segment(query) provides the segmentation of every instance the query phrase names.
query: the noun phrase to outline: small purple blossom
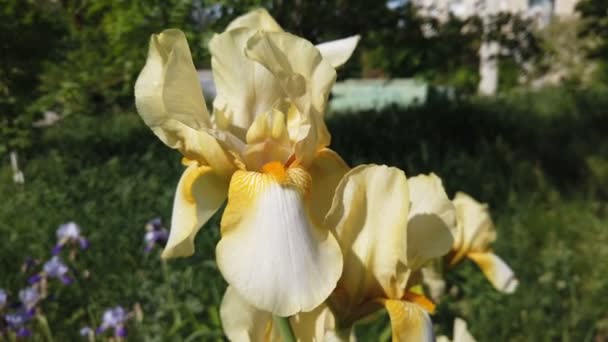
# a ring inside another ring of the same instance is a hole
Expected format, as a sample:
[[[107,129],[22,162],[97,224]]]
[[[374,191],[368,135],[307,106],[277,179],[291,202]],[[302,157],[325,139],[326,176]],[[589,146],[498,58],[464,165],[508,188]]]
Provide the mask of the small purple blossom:
[[[8,327],[16,331],[23,327],[34,315],[34,314],[22,307],[16,311],[5,315],[4,319]]]
[[[89,241],[85,237],[81,235],[81,231],[79,226],[74,222],[68,222],[60,225],[56,232],[57,240],[57,244],[53,247],[52,252],[53,255],[56,255],[60,253],[63,247],[67,244],[71,244],[78,245],[82,249],[87,249],[89,246]]]
[[[42,276],[39,274],[35,274],[28,278],[28,284],[33,285],[38,283],[42,280]]]
[[[6,305],[8,298],[7,294],[4,290],[0,288],[0,309],[4,308]]]
[[[97,330],[97,333],[102,333],[111,328],[114,329],[114,335],[117,337],[125,337],[127,333],[125,326],[126,322],[130,319],[130,315],[124,308],[120,306],[115,307],[110,309],[105,310],[102,319],[102,323]]]
[[[17,336],[20,337],[26,338],[31,336],[31,331],[25,327],[20,327],[17,331]]]
[[[168,236],[168,230],[165,228],[163,226],[160,218],[156,218],[149,221],[146,225],[146,233],[144,237],[144,240],[146,244],[145,248],[145,252],[149,252],[157,245],[163,244],[167,242]]]
[[[68,275],[69,269],[61,260],[58,256],[53,256],[50,260],[45,263],[43,267],[43,270],[48,277],[52,278],[56,278],[62,281],[65,285],[71,283],[71,279]]]
[[[81,328],[79,332],[80,335],[86,337],[88,337],[94,334],[94,333],[93,329],[88,326],[84,326],[86,327]]]
[[[41,296],[38,290],[35,286],[31,286],[19,291],[19,298],[24,308],[28,311],[34,308],[41,298]]]

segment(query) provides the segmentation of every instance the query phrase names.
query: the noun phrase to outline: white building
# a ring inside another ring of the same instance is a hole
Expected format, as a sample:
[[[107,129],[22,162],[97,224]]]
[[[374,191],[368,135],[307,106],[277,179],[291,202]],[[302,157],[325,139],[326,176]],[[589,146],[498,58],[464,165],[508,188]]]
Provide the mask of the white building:
[[[517,14],[534,19],[539,28],[545,27],[550,21],[552,17],[567,17],[574,16],[577,0],[411,0],[413,5],[417,6],[421,15],[436,18],[444,21],[448,19],[450,14],[463,19],[476,15],[482,18],[487,18],[501,12]],[[480,82],[478,86],[479,94],[492,95],[496,93],[498,82],[498,62],[495,57],[501,49],[497,42],[489,41],[481,44],[479,52],[480,60],[479,72],[480,76]]]
[[[577,0],[411,0],[412,3],[419,8],[420,14],[440,19],[447,20],[450,13],[455,16],[464,19],[476,15],[482,16],[502,12],[515,13],[532,16],[536,16],[540,13],[550,16],[572,16],[575,12],[575,7]]]

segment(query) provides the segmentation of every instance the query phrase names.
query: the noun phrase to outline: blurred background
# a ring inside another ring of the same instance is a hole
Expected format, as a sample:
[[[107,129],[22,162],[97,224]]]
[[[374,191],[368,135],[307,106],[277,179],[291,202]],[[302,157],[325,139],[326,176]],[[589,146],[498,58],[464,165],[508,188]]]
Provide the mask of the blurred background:
[[[26,323],[33,340],[71,341],[80,339],[80,328],[100,326],[104,310],[121,304],[130,311],[127,340],[166,341],[224,340],[218,310],[225,286],[214,261],[214,247],[219,239],[219,213],[198,233],[195,257],[163,263],[159,258],[160,246],[147,248],[145,223],[159,217],[168,228],[174,191],[182,170],[179,156],[156,139],[134,110],[133,84],[146,59],[149,35],[171,27],[183,29],[208,96],[213,92],[207,43],[214,33],[223,31],[229,21],[253,8],[265,7],[286,30],[318,43],[360,33],[360,44],[351,60],[339,70],[327,117],[333,147],[349,164],[380,163],[401,167],[408,176],[434,171],[442,178],[449,195],[462,190],[489,205],[499,234],[493,249],[512,266],[521,283],[513,295],[501,295],[493,289],[473,263],[465,262],[448,275],[448,294],[433,317],[438,333],[451,334],[454,316],[465,318],[478,341],[608,341],[608,3],[604,0],[403,0],[376,1],[350,0],[322,1],[88,0],[0,0],[0,285],[9,299],[0,312],[10,313],[22,290],[50,257],[57,242],[56,229],[60,224],[75,220],[89,244],[86,249],[73,247],[66,258],[70,282],[48,281],[48,297],[36,306],[44,318]],[[361,341],[389,340],[391,334],[386,315],[380,314],[357,329]],[[10,327],[0,322],[0,332]]]

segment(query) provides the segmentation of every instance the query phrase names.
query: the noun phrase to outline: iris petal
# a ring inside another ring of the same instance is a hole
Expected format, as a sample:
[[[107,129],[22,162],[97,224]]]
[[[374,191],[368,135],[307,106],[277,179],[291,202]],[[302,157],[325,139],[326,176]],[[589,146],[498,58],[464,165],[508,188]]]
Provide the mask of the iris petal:
[[[218,266],[224,277],[246,301],[258,308],[280,316],[289,316],[301,311],[311,311],[326,299],[334,288],[342,270],[342,257],[338,243],[331,233],[310,218],[306,197],[311,178],[303,169],[288,169],[286,177],[275,167],[268,168],[269,174],[253,172],[238,171],[233,175],[230,185],[227,205],[222,220],[222,237],[216,249]]]
[[[518,285],[518,281],[512,269],[498,256],[492,253],[470,253],[466,256],[474,261],[481,269],[484,274],[496,289],[505,293],[513,293],[516,289]]]
[[[227,197],[227,181],[215,174],[209,166],[201,166],[193,160],[183,174],[178,184],[174,200],[170,234],[165,248],[162,254],[163,258],[190,256],[194,253],[194,239],[196,234],[200,229],[219,208]]]

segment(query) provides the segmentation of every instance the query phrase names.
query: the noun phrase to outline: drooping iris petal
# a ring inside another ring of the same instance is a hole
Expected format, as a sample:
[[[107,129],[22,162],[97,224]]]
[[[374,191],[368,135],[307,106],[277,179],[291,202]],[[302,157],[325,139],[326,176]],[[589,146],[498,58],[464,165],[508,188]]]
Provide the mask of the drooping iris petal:
[[[227,181],[218,175],[208,166],[201,166],[196,162],[192,161],[184,172],[178,184],[174,200],[170,233],[166,246],[162,254],[162,258],[189,256],[194,253],[194,237],[203,224],[216,212],[226,199],[227,189]]]
[[[312,179],[311,194],[311,215],[316,222],[323,222],[327,213],[331,206],[335,190],[343,176],[348,172],[349,168],[339,155],[331,149],[325,148],[318,152],[308,170]]]
[[[222,117],[223,127],[245,142],[245,134],[257,115],[267,112],[285,97],[278,80],[263,66],[247,58],[243,53],[248,40],[258,31],[251,29],[239,28],[214,36],[208,45],[212,55],[212,63],[213,75],[217,90],[217,94],[214,104],[216,116]]]
[[[210,120],[205,104],[202,91],[185,36],[180,30],[170,29],[151,37],[147,61],[139,76],[135,85],[135,96],[137,109],[144,121],[167,146],[178,150],[188,158],[204,161],[213,167],[219,173],[228,175],[234,168],[229,158],[215,139],[206,131],[210,129]]]
[[[456,211],[458,232],[455,238],[454,249],[456,253],[451,261],[452,265],[456,263],[464,257],[468,252],[486,252],[490,249],[490,244],[496,240],[496,231],[489,213],[488,206],[480,203],[465,193],[458,192],[453,200]]]
[[[285,32],[266,32],[258,31],[248,40],[245,52],[248,57],[264,66],[275,76],[284,92],[289,99],[296,107],[300,114],[304,116],[309,120],[311,128],[306,140],[301,142],[297,147],[300,151],[302,163],[306,165],[314,158],[314,152],[320,147],[328,146],[330,142],[330,135],[324,122],[323,117],[329,93],[336,79],[335,69],[326,61],[322,57],[319,51],[309,41]]]
[[[454,322],[454,330],[453,328],[454,333],[453,342],[476,342],[475,338],[471,335],[467,328],[467,322],[460,318],[456,318]]]
[[[269,14],[266,9],[261,8],[248,12],[248,13],[238,17],[231,22],[227,27],[225,31],[228,31],[240,28],[248,28],[266,31],[269,32],[276,32],[283,31],[279,24]]]
[[[405,301],[397,300],[382,300],[391,320],[392,338],[392,342],[411,342],[409,341],[431,342],[435,341],[432,322],[427,312],[416,304]]]
[[[272,314],[266,311],[260,310],[252,306],[239,295],[233,287],[228,286],[221,303],[220,311],[220,315],[222,322],[223,330],[228,339],[235,342],[256,341],[271,341],[277,339],[277,333],[273,328]]]
[[[501,258],[494,254],[489,252],[487,253],[471,253],[467,254],[467,257],[474,261],[481,269],[492,285],[499,291],[506,293],[513,293],[516,289],[518,285],[518,281],[513,271]]]
[[[348,37],[315,45],[320,52],[324,59],[330,63],[332,67],[337,68],[343,65],[350,58],[356,47],[360,39],[360,35],[356,35]]]
[[[258,308],[280,316],[289,316],[301,311],[311,311],[328,297],[334,288],[342,270],[342,257],[338,243],[330,232],[310,219],[308,204],[305,198],[310,185],[310,176],[301,168],[283,169],[280,163],[265,167],[265,173],[238,171],[233,175],[229,188],[228,201],[222,220],[222,238],[217,246],[216,253],[218,266],[224,277],[246,301]]]
[[[468,330],[466,321],[458,317],[454,319],[453,333],[453,337],[451,340],[445,336],[437,336],[437,342],[476,342],[475,338],[471,334]]]
[[[279,332],[270,312],[257,309],[251,305],[238,294],[233,287],[229,286],[223,297],[220,309],[220,315],[225,334],[232,341],[240,342],[275,341],[280,340]],[[290,323],[297,341],[305,342],[312,341],[342,341],[350,339],[354,341],[349,331],[338,333],[335,329],[335,317],[327,305],[322,304],[310,312],[302,312],[290,317]],[[342,335],[346,335],[345,339]]]
[[[400,298],[409,272],[400,261],[405,259],[406,226],[409,208],[409,194],[407,181],[404,173],[400,169],[385,166],[363,165],[351,170],[343,177],[336,190],[332,205],[326,219],[326,225],[334,230],[344,255],[344,269],[339,284],[340,290],[345,292],[346,303],[338,303],[338,310],[352,311],[364,301],[376,298]]]
[[[447,196],[440,179],[434,174],[428,175],[419,175],[408,179],[411,203],[407,228],[407,257],[406,264],[411,269],[418,269],[430,260],[447,254],[452,247],[456,228],[456,222],[454,206]]]

